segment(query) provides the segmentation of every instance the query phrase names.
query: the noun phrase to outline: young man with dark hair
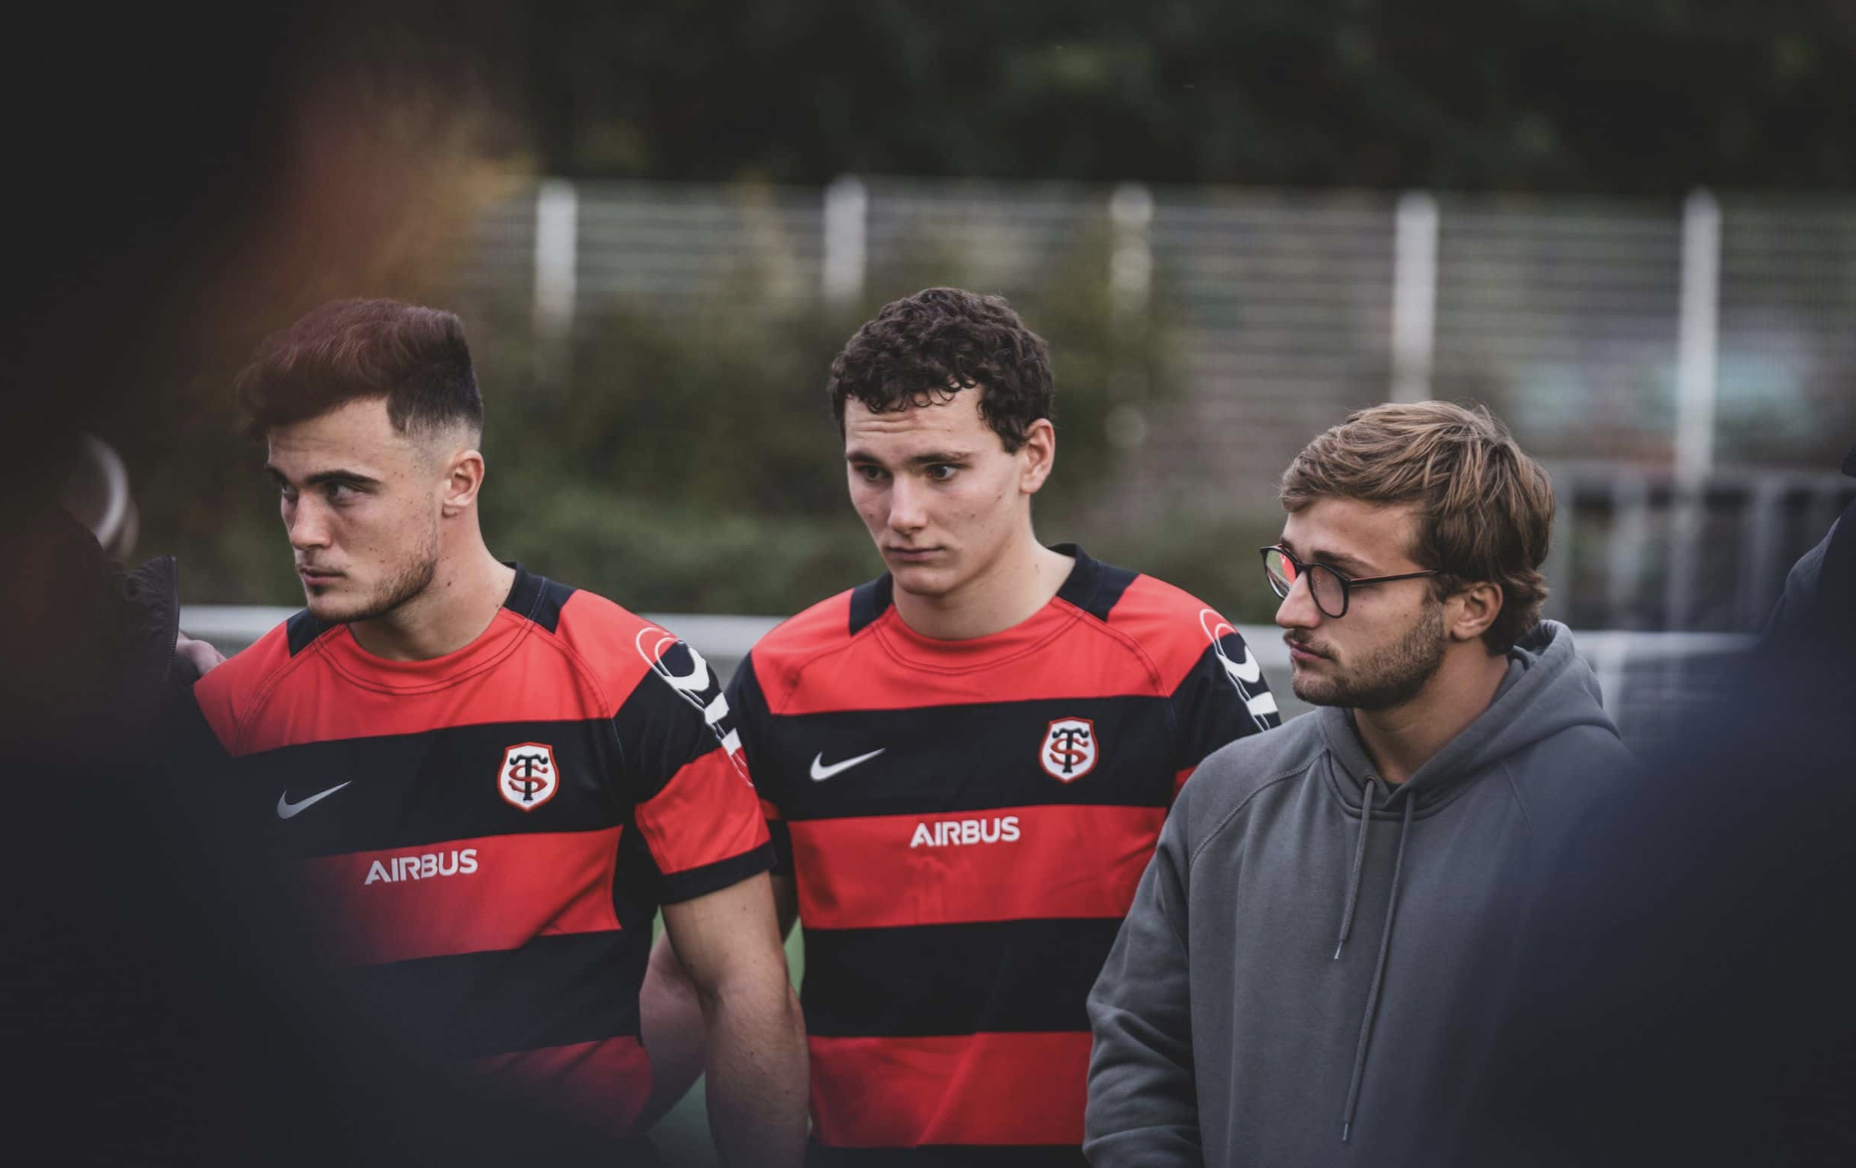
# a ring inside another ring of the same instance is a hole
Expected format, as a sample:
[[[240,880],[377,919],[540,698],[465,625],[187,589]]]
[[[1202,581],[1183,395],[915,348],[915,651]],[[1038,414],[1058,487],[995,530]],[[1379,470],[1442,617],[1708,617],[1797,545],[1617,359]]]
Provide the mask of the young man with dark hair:
[[[716,679],[694,649],[608,600],[497,561],[483,542],[476,505],[484,479],[481,400],[458,318],[446,312],[378,300],[329,303],[264,342],[238,384],[253,433],[264,437],[307,607],[197,685],[197,704],[233,763],[238,811],[294,864],[332,979],[394,1042],[491,1076],[512,1105],[559,1110],[621,1138],[630,1135],[650,1093],[651,1063],[640,1042],[639,995],[659,901],[669,941],[700,995],[712,1059],[712,1131],[729,1164],[796,1164],[805,1138],[802,1029],[787,977],[767,874],[773,854]]]
[[[1278,544],[1261,551],[1291,655],[1294,693],[1323,709],[1208,758],[1176,807],[1089,1004],[1096,1040],[1090,1068],[1087,1154],[1095,1166],[1426,1163],[1455,1139],[1510,973],[1520,920],[1546,862],[1630,759],[1564,626],[1539,619],[1554,501],[1548,477],[1485,411],[1431,402],[1365,409],[1311,441],[1285,473],[1280,494],[1288,515]]]
[[[1157,579],[1096,562],[1074,545],[1042,546],[1034,535],[1030,504],[1054,465],[1053,383],[1045,345],[1002,299],[938,287],[890,304],[860,329],[833,364],[828,387],[843,437],[850,496],[889,573],[816,605],[765,636],[734,676],[729,693],[782,859],[774,881],[783,926],[803,920],[815,1164],[1079,1165],[1088,1031],[1083,1005],[1172,801],[1203,756],[1227,742],[1277,724],[1276,706],[1241,638],[1212,608]]]

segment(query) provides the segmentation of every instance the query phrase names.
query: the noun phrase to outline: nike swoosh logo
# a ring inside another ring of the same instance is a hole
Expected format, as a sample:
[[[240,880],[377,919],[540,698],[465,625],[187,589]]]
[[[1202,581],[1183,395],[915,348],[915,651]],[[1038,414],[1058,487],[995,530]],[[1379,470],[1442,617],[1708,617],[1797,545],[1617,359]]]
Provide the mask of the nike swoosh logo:
[[[880,748],[874,751],[830,765],[823,765],[822,752],[814,757],[810,770],[811,778],[815,781],[827,780],[844,771],[876,757],[884,752],[887,748]]]
[[[276,809],[277,817],[286,820],[293,817],[309,807],[349,785],[353,781],[350,780],[298,802],[290,803],[287,798],[287,791],[280,794]]]

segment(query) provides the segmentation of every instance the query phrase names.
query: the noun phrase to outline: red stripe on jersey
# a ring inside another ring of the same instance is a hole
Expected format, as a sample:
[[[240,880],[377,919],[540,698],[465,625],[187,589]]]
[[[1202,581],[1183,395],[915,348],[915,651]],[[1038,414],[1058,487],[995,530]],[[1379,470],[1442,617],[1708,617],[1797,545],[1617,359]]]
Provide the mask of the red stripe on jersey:
[[[589,720],[611,717],[626,694],[604,694],[583,671],[567,663],[567,651],[542,630],[503,610],[497,618],[503,636],[517,640],[482,668],[425,688],[407,689],[377,685],[378,669],[370,667],[366,675],[354,672],[352,633],[344,628],[309,647],[291,666],[288,703],[268,702],[265,694],[244,721],[234,753],[244,755],[314,741],[424,733],[462,725],[498,722]]]
[[[1152,854],[1166,813],[1162,808],[1078,805],[1007,808],[980,812],[807,820],[790,822],[802,922],[809,929],[866,928],[1050,918],[1111,918],[1126,915],[1141,875]]]
[[[437,844],[319,858],[304,862],[306,909],[315,922],[326,959],[336,966],[355,966],[518,947],[539,935],[582,933],[619,929],[612,893],[620,827],[591,832],[521,834],[449,841]]]
[[[1176,773],[1173,784],[1173,796],[1176,800],[1183,787],[1196,769],[1195,766],[1185,768]]]
[[[593,1130],[617,1137],[628,1136],[651,1093],[652,1069],[643,1045],[634,1037],[619,1037],[591,1042],[501,1054],[470,1061],[469,1069],[493,1081],[506,1081],[540,1106],[562,1109]]]
[[[236,752],[240,711],[255,686],[274,683],[275,679],[290,663],[287,623],[274,627],[257,641],[199,679],[192,688],[193,696],[221,744],[229,752]]]
[[[1159,669],[1164,689],[1169,694],[1176,690],[1217,640],[1237,631],[1228,620],[1187,592],[1152,577],[1141,574],[1128,587],[1108,616],[1109,626],[1137,640]]]
[[[783,812],[777,805],[765,799],[760,799],[760,805],[763,818],[770,821],[778,821],[784,818]]]
[[[554,634],[507,609],[500,610],[485,633],[455,653],[424,661],[390,661],[369,655],[354,640],[351,628],[334,629],[290,659],[281,627],[238,658],[241,670],[210,673],[197,694],[202,708],[230,753],[243,755],[314,741],[420,733],[473,723],[610,719],[652,667],[636,643],[651,625],[602,597],[581,590],[567,600]],[[289,704],[270,701],[288,678]]]
[[[769,840],[760,803],[752,788],[719,745],[680,768],[658,795],[636,806],[635,817],[659,869],[667,875],[708,865],[753,850]]]
[[[777,648],[755,657],[756,676],[775,716],[856,710],[886,710],[996,702],[1001,693],[1023,701],[1069,697],[1169,696],[1152,661],[1131,639],[1065,603],[1054,602],[1013,632],[1026,636],[1021,652],[1001,652],[997,657],[945,669],[905,655],[907,639],[913,636],[891,609],[870,632],[841,652],[824,654],[805,664],[797,689],[782,679]],[[1028,637],[1033,623],[1048,627],[1042,637]]]
[[[919,1145],[1079,1145],[1083,1137],[1083,1118],[1091,1035],[1085,1031],[893,1038],[810,1038],[814,1134],[821,1144],[834,1147],[905,1147]]]

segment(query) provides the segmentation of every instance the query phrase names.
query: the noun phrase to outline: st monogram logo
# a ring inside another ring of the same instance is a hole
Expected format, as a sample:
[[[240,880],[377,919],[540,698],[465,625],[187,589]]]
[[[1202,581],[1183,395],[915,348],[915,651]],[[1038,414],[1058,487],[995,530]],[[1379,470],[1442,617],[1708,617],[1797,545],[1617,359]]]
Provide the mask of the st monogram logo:
[[[1098,744],[1091,719],[1065,718],[1050,721],[1039,755],[1040,764],[1051,777],[1067,784],[1091,772],[1098,762]]]
[[[504,800],[523,811],[531,811],[549,801],[557,792],[559,785],[558,769],[550,745],[525,741],[506,748],[498,779],[498,790]]]

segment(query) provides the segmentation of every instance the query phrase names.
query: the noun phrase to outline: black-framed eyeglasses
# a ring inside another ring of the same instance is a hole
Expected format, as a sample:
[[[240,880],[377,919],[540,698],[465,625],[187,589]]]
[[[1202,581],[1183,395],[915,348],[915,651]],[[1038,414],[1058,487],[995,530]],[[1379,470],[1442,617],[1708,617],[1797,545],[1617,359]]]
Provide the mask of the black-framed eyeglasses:
[[[1438,569],[1354,579],[1326,565],[1304,563],[1279,545],[1259,548],[1263,559],[1266,576],[1273,591],[1279,598],[1286,598],[1299,578],[1306,576],[1311,596],[1320,612],[1331,618],[1337,619],[1345,615],[1349,606],[1351,590],[1356,587],[1440,575]]]

